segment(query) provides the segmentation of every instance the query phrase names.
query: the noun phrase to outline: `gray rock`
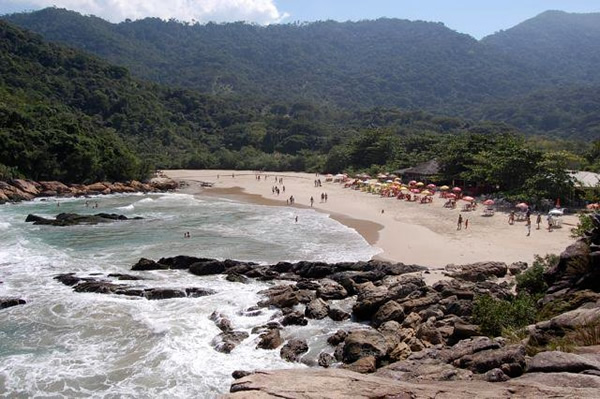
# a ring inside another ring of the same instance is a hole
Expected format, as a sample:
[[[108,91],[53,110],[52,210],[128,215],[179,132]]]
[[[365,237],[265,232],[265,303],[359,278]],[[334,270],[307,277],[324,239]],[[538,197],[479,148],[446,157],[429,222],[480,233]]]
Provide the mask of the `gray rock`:
[[[292,339],[285,344],[280,351],[280,355],[283,359],[291,362],[295,362],[299,361],[301,354],[308,352],[309,348],[305,340]]]
[[[369,356],[374,356],[376,360],[385,357],[391,348],[388,347],[388,343],[384,335],[377,331],[372,329],[366,329],[362,330],[355,330],[350,332],[344,341],[343,362],[347,364],[353,363],[359,359]]]
[[[600,371],[600,363],[596,361],[588,359],[582,356],[575,354],[556,351],[549,351],[536,354],[529,362],[527,368],[527,372],[560,372],[579,373],[588,370]]]
[[[307,318],[318,319],[322,319],[328,316],[329,309],[329,305],[325,301],[320,298],[318,298],[307,304],[305,311],[305,315]]]

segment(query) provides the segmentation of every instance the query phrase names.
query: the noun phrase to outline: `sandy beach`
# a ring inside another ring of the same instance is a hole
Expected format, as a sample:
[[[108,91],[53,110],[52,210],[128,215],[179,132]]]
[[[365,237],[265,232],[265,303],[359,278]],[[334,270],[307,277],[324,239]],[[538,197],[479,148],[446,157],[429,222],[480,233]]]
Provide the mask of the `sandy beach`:
[[[432,204],[423,204],[388,198],[346,188],[341,183],[325,182],[324,176],[316,176],[310,173],[284,172],[275,173],[263,172],[259,181],[255,171],[205,170],[169,170],[164,172],[167,176],[178,181],[183,180],[190,183],[189,191],[197,192],[266,205],[283,206],[310,207],[310,197],[314,198],[313,209],[325,212],[338,221],[354,229],[370,243],[382,251],[377,257],[386,260],[423,265],[435,269],[451,264],[463,264],[481,261],[503,261],[509,263],[522,260],[531,265],[535,255],[560,254],[573,240],[570,236],[570,229],[578,224],[576,215],[566,215],[562,217],[562,228],[553,229],[550,233],[546,228],[545,216],[539,231],[533,224],[530,237],[526,235],[525,222],[517,222],[513,225],[508,225],[508,214],[499,211],[492,217],[482,217],[481,207],[471,212],[461,212],[462,200],[456,209],[443,208],[444,200],[436,195]],[[282,178],[285,191],[278,196],[272,193],[272,188],[275,184],[275,177]],[[460,213],[469,221],[468,229],[457,230],[457,220]],[[198,182],[214,183],[213,188],[200,188]],[[286,205],[286,201],[292,194],[295,199],[295,205]],[[328,202],[321,202],[321,193],[328,193]],[[321,178],[322,187],[314,187],[314,180]],[[308,219],[298,223],[311,223]]]

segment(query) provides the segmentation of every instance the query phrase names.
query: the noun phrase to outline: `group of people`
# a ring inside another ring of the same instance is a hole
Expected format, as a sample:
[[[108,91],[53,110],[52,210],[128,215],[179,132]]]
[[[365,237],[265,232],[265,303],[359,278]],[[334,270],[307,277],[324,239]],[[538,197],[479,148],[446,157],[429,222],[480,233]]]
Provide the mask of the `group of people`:
[[[463,224],[464,221],[464,228],[467,229],[468,229],[469,223],[469,219],[467,218],[463,218],[462,214],[459,214],[457,222],[457,230],[462,230]]]
[[[531,212],[530,208],[527,208],[525,215],[526,236],[530,236],[532,223],[531,216]],[[510,212],[508,219],[508,223],[513,226],[516,216],[516,215],[514,210]],[[537,230],[540,230],[540,225],[542,221],[541,213],[537,212],[536,220]],[[552,225],[550,216],[548,219],[548,230],[551,231]]]
[[[322,183],[320,179],[315,179],[314,182],[314,187],[321,187],[322,185]]]

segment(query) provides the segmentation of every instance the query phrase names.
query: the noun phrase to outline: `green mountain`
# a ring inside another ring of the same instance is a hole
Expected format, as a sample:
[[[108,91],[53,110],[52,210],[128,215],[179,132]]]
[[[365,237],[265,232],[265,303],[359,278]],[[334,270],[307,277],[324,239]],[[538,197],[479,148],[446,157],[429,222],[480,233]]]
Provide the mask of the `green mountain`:
[[[600,63],[600,13],[576,14],[559,11],[547,11],[512,28],[489,36],[481,40],[482,44],[490,46],[515,59],[519,59],[526,66],[530,68],[548,71],[553,71],[552,75],[556,82],[591,84],[600,85],[600,75],[597,70]]]
[[[6,16],[7,20],[41,34],[48,40],[61,42],[94,53],[111,62],[129,68],[135,75],[167,85],[191,88],[221,96],[237,95],[274,101],[307,101],[321,105],[332,105],[347,108],[365,108],[375,106],[400,107],[404,109],[423,109],[456,113],[483,102],[528,93],[532,90],[556,84],[560,76],[545,65],[532,66],[488,43],[481,43],[470,36],[453,31],[438,23],[389,19],[341,23],[330,21],[301,24],[258,26],[240,23],[195,25],[150,18],[133,22],[114,24],[92,17],[65,10],[51,8],[36,12]]]

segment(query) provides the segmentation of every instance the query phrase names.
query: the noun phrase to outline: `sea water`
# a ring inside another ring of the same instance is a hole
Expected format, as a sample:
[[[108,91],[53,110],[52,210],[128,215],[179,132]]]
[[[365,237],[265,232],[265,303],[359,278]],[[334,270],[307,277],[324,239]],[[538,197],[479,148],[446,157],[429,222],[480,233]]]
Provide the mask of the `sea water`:
[[[353,261],[370,259],[377,251],[353,230],[314,210],[254,205],[218,198],[177,193],[100,196],[94,198],[38,200],[0,207],[0,295],[24,298],[28,304],[0,310],[0,397],[111,397],[215,397],[228,391],[233,370],[308,367],[301,363],[289,363],[282,360],[278,350],[255,349],[259,336],[253,333],[229,354],[218,353],[211,345],[211,340],[221,332],[208,317],[215,310],[230,318],[235,329],[250,332],[253,327],[264,324],[277,314],[277,309],[264,309],[259,316],[248,317],[242,312],[262,299],[258,292],[275,284],[255,281],[245,284],[229,282],[222,276],[197,277],[181,269],[131,273],[130,268],[142,257],[153,259],[181,255],[250,261],[266,264],[281,261]],[[120,283],[150,287],[203,287],[217,291],[211,296],[151,301],[141,298],[74,292],[72,288],[53,279],[56,274],[74,272],[81,276],[126,273],[139,275],[146,280]],[[117,213],[144,219],[68,227],[38,226],[23,222],[29,213],[51,218],[61,212],[91,214],[99,212]],[[326,320],[311,320],[306,327],[287,327],[282,334],[284,339],[304,338],[312,349],[304,359],[314,362],[321,350],[328,350],[325,338],[344,325]],[[343,301],[339,301],[338,307],[349,306]],[[184,238],[184,232],[189,232],[192,238]]]

